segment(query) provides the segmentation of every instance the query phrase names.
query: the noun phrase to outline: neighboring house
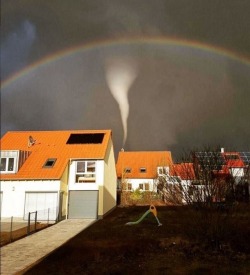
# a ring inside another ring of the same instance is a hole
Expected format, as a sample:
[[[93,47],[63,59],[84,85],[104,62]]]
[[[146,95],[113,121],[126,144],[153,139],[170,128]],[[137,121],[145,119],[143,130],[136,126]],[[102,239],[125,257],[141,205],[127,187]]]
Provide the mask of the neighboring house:
[[[249,201],[249,174],[250,152],[225,152],[223,148],[221,151],[213,151],[195,152],[193,156],[193,163],[187,163],[173,164],[170,169],[158,174],[158,190],[165,202],[180,203],[187,203],[208,201],[218,202],[225,201],[226,197],[229,199],[233,192],[236,200]],[[234,189],[229,189],[233,186],[230,184],[234,184]]]
[[[207,167],[213,172],[215,176],[222,176],[230,175],[236,179],[244,176],[244,172],[247,166],[249,166],[250,158],[250,152],[225,152],[223,147],[221,151],[201,152],[194,152],[194,162],[196,165],[196,169],[199,165],[199,169],[204,169]]]
[[[225,166],[224,173],[229,174],[233,177],[236,184],[236,196],[238,200],[249,201],[250,187],[250,152],[224,152],[222,149],[222,155],[224,156],[225,160]]]
[[[191,198],[193,191],[193,185],[192,185],[195,180],[195,175],[193,165],[193,163],[176,163],[178,164],[173,164],[170,168],[158,174],[158,193],[161,194],[162,198],[165,202],[180,203],[180,204],[184,203],[185,204],[189,202]]]
[[[250,152],[225,152],[223,147],[220,152],[196,152],[194,155],[194,161],[196,169],[204,169],[207,167],[213,172],[214,176],[225,178],[229,176],[233,177],[236,183],[239,183],[246,175],[249,169],[250,159]]]
[[[157,192],[157,187],[155,183],[157,177],[161,170],[168,170],[170,165],[172,165],[172,159],[171,152],[167,151],[129,151],[125,152],[123,150],[119,152],[116,167],[117,174],[118,180],[118,190],[135,191],[133,190],[139,189],[142,191],[150,191]]]
[[[194,157],[194,165],[197,178],[201,182],[203,181],[199,176],[199,171],[205,171],[206,169],[212,173],[214,179],[221,183],[226,182],[233,180],[236,189],[240,189],[238,191],[243,193],[239,196],[249,197],[249,172],[250,156],[250,152],[225,152],[223,147],[220,152],[211,152],[195,152]]]
[[[7,132],[1,139],[1,217],[22,217],[26,219],[29,212],[38,211],[38,220],[53,220],[65,218],[96,218],[101,217],[116,206],[116,174],[114,152],[112,138],[112,134],[110,130],[78,130],[68,131],[33,131]]]
[[[249,165],[250,154],[248,155],[249,159],[248,158],[248,163],[243,161],[243,159],[241,159],[241,154],[243,153],[235,152],[222,152],[222,154],[225,160],[225,164],[224,173],[232,175],[235,179],[236,183],[239,183],[244,176],[246,167],[246,165]]]

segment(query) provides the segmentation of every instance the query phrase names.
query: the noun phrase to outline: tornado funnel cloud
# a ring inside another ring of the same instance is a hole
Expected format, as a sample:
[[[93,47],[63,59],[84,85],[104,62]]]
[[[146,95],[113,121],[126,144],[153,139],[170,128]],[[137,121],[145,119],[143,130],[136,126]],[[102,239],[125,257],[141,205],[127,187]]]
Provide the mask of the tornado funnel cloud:
[[[129,106],[128,93],[131,86],[135,80],[137,76],[137,70],[136,66],[134,62],[121,59],[118,59],[107,62],[106,67],[106,78],[110,91],[114,98],[117,102],[119,106],[123,128],[124,135],[123,140],[123,146],[126,142],[128,132],[127,127],[127,122],[129,114]]]

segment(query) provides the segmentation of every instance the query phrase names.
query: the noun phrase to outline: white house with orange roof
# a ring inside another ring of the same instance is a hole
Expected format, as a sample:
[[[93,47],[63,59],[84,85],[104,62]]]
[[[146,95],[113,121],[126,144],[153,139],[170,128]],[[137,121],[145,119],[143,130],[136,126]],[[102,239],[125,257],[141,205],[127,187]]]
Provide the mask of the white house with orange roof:
[[[1,217],[22,217],[26,219],[29,212],[33,212],[37,211],[38,220],[53,220],[65,218],[95,218],[102,217],[116,206],[116,173],[114,153],[111,130],[68,130],[66,131],[33,131],[7,132],[1,139]]]
[[[160,170],[168,170],[172,163],[172,159],[171,152],[167,151],[123,151],[123,150],[119,152],[117,161],[116,166],[117,175],[118,179],[118,190],[122,188],[122,184],[124,189],[128,191],[133,191],[139,189],[142,191],[150,191],[157,192],[157,187],[155,181],[157,177]]]
[[[173,203],[187,203],[190,198],[189,194],[192,188],[192,184],[195,179],[195,174],[193,166],[193,163],[179,163],[175,164],[172,164],[169,168],[164,170],[160,169],[157,180],[157,190],[158,192],[166,203],[172,202]]]

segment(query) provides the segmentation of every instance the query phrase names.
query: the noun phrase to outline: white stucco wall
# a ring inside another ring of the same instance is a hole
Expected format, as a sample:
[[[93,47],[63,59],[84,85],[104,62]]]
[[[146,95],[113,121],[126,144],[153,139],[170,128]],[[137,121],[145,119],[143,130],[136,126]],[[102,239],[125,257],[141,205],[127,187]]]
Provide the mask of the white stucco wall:
[[[25,192],[60,192],[60,181],[58,180],[52,181],[54,180],[32,181],[1,181],[2,202],[1,213],[1,217],[23,217],[24,213],[25,201]]]
[[[107,151],[104,162],[104,176],[103,197],[103,213],[100,215],[103,215],[109,211],[116,206],[117,198],[117,176],[116,172],[115,161],[113,145],[111,139],[110,140],[108,146]]]
[[[62,217],[66,217],[68,209],[68,181],[69,171],[69,167],[67,166],[65,170],[61,179],[60,188],[61,192],[63,192],[62,205],[62,211],[61,213]]]
[[[243,177],[244,175],[244,168],[230,168],[231,171],[230,172],[232,176],[236,178],[237,177]]]

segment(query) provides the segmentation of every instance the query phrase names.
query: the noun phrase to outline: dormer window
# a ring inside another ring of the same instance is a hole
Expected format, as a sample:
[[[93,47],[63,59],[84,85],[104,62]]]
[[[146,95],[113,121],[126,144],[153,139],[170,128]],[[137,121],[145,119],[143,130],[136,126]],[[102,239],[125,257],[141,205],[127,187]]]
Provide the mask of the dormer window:
[[[1,151],[0,167],[0,171],[2,174],[7,173],[16,173],[18,168],[18,160],[19,152],[17,151]]]
[[[140,173],[146,173],[146,168],[145,167],[141,167],[140,169]]]
[[[49,158],[51,159],[47,159],[43,167],[44,168],[52,168],[54,166],[57,159],[55,158]]]

